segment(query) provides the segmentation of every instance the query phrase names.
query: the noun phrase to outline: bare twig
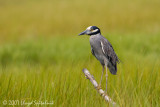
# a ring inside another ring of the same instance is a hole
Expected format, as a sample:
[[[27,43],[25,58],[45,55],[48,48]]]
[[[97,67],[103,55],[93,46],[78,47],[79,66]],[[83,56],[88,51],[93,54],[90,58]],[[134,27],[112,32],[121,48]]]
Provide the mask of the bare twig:
[[[105,94],[105,93],[102,89],[98,87],[98,84],[94,78],[87,69],[85,69],[84,67],[83,72],[85,75],[87,79],[89,79],[94,86],[95,88],[98,92],[105,100],[106,101],[112,103],[114,105],[115,105],[117,104],[113,101],[112,100],[109,96]]]

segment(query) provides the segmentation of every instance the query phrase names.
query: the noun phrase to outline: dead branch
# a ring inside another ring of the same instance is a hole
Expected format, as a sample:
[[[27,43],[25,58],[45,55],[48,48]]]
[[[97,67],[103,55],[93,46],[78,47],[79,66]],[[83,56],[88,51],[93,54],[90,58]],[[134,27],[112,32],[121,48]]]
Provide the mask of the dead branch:
[[[98,92],[105,100],[106,101],[113,104],[114,105],[115,105],[117,104],[113,101],[112,100],[109,96],[105,94],[105,93],[102,89],[98,87],[98,84],[94,78],[87,69],[84,68],[83,70],[83,74],[84,73],[86,78],[89,79],[94,86],[95,88]]]

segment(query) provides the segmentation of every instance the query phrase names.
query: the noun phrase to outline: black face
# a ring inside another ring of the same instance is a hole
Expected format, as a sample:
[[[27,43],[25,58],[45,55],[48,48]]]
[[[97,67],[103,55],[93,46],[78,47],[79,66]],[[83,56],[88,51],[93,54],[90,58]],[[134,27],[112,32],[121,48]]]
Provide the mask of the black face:
[[[99,29],[99,28],[95,26],[91,26],[91,29],[94,30]]]
[[[87,35],[91,35],[89,36],[94,35],[100,33],[100,29],[99,28],[95,26],[91,26],[90,29],[91,32]]]
[[[79,34],[80,35],[91,35],[89,36],[94,35],[95,35],[99,33],[101,33],[99,28],[95,26],[89,26],[86,30]]]

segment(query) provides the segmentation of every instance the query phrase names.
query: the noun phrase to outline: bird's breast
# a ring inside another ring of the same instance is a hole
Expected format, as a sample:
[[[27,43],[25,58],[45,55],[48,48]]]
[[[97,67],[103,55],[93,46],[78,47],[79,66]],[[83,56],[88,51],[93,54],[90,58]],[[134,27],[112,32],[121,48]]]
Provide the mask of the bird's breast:
[[[104,65],[104,60],[105,56],[102,50],[100,39],[97,37],[98,38],[94,37],[90,37],[90,44],[92,49],[93,49],[95,57],[97,58],[97,61],[98,59],[101,63],[102,64]]]

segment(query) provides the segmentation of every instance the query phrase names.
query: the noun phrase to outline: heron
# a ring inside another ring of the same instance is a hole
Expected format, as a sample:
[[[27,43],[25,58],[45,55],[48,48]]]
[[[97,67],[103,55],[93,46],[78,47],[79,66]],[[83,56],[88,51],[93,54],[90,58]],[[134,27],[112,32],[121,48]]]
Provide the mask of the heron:
[[[95,26],[88,26],[86,30],[80,33],[79,36],[82,35],[89,35],[90,37],[89,42],[90,40],[91,52],[101,64],[102,66],[102,73],[100,82],[98,87],[101,88],[101,84],[105,68],[106,68],[106,89],[105,93],[107,94],[107,82],[108,76],[107,67],[111,73],[111,74],[116,75],[117,71],[117,63],[119,63],[119,59],[116,54],[111,44],[105,37],[101,35],[101,32],[99,28]]]

